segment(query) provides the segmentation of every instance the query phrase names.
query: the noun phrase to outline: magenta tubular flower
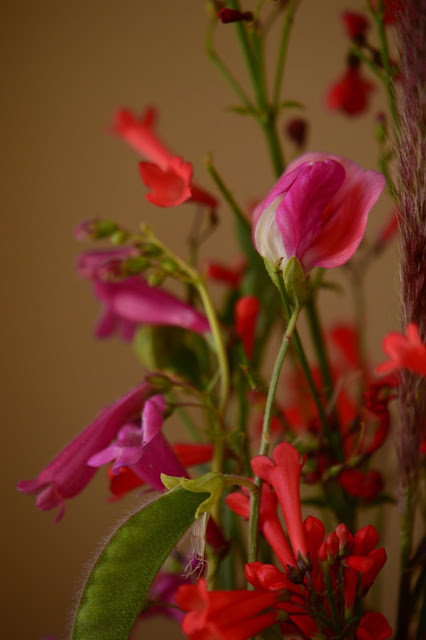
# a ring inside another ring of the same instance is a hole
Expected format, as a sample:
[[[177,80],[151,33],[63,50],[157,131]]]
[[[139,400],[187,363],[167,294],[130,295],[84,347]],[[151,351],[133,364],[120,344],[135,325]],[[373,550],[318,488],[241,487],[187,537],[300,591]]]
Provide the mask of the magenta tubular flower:
[[[106,447],[119,430],[121,426],[139,415],[147,399],[153,392],[152,386],[144,382],[133,389],[113,404],[102,411],[97,418],[66,446],[60,454],[33,480],[19,482],[17,486],[18,490],[30,494],[41,492],[36,501],[37,507],[43,510],[49,510],[60,506],[57,522],[62,518],[65,508],[65,500],[74,497],[84,489],[96,472],[95,468],[88,466],[88,460],[97,452]]]
[[[299,552],[306,558],[308,551],[302,518],[300,496],[300,479],[302,467],[299,454],[295,447],[285,441],[275,447],[273,454],[275,463],[266,456],[257,456],[252,459],[251,464],[253,470],[257,476],[272,486],[275,492],[282,510],[288,534],[295,559],[297,559]],[[291,563],[295,564],[296,560]]]
[[[142,424],[140,428],[137,424],[126,424],[120,429],[116,441],[105,449],[97,452],[88,460],[88,465],[92,467],[99,467],[114,460],[113,473],[118,474],[122,466],[131,466],[132,471],[151,487],[159,491],[164,491],[164,486],[161,480],[161,473],[179,477],[183,476],[188,477],[187,472],[161,431],[163,423],[163,414],[167,404],[161,395],[155,395],[145,402],[142,414]]]
[[[156,113],[155,109],[149,107],[140,117],[136,117],[128,109],[122,109],[116,112],[111,130],[115,134],[150,161],[140,163],[140,172],[142,179],[151,192],[147,194],[147,199],[154,204],[163,207],[176,206],[186,201],[190,201],[205,205],[212,209],[217,207],[217,200],[208,192],[192,182],[192,165],[173,154],[154,132]]]
[[[132,339],[138,326],[143,325],[179,326],[201,334],[209,331],[209,323],[203,315],[191,306],[180,300],[171,294],[157,287],[152,287],[138,275],[115,282],[94,281],[94,295],[104,306],[103,311],[95,330],[96,336],[100,338],[109,337],[117,330],[121,332],[123,339]]]
[[[281,258],[284,263],[294,256],[299,260],[306,273],[316,266],[328,268],[340,266],[350,259],[360,243],[365,231],[369,211],[377,200],[385,185],[385,177],[376,171],[366,170],[347,159],[318,152],[312,152],[303,155],[290,164],[264,201],[255,208],[253,223],[255,245],[259,253],[271,263],[276,264]]]

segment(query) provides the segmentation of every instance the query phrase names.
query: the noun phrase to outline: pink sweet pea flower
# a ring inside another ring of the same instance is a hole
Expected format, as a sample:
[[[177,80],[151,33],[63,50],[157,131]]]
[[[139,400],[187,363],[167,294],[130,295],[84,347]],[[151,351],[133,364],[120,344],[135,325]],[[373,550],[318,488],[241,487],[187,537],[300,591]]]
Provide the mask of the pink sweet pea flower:
[[[161,431],[163,424],[163,415],[166,408],[166,403],[162,395],[155,395],[145,402],[142,414],[142,423],[140,427],[134,423],[125,425],[120,429],[116,441],[105,449],[94,454],[88,461],[88,465],[92,467],[99,467],[114,460],[113,470],[116,475],[122,466],[131,466],[132,470],[145,482],[154,489],[164,492],[164,486],[160,477],[162,473],[179,477],[183,476],[188,477],[185,469]]]
[[[192,165],[171,153],[166,146],[153,131],[156,117],[155,109],[148,108],[139,118],[126,109],[122,109],[116,112],[111,130],[116,135],[122,139],[139,153],[146,157],[150,161],[140,163],[140,173],[143,181],[150,191],[147,195],[147,199],[158,206],[165,207],[176,206],[186,201],[190,201],[205,205],[212,209],[216,209],[218,202],[212,195],[192,182]]]
[[[254,242],[259,253],[274,265],[281,259],[285,262],[295,255],[307,273],[316,266],[328,268],[340,266],[352,257],[363,237],[369,212],[384,188],[385,177],[376,171],[366,170],[349,160],[341,157],[318,152],[312,152],[303,155],[290,164],[264,201],[257,206],[253,216]]]
[[[397,370],[401,368],[405,368],[421,375],[426,376],[426,345],[422,343],[416,324],[412,323],[407,325],[405,336],[396,332],[390,333],[383,339],[383,349],[390,359],[376,367],[376,372],[380,374],[385,374]]]
[[[60,508],[56,521],[60,520],[64,514],[65,508],[65,500],[74,497],[84,489],[96,472],[95,468],[88,466],[88,460],[96,453],[106,447],[122,426],[139,415],[146,401],[153,391],[152,386],[144,382],[133,389],[113,404],[102,411],[97,418],[66,446],[58,456],[46,467],[40,473],[35,480],[20,481],[17,486],[18,490],[30,494],[41,492],[36,501],[37,507],[43,510],[49,510],[59,506]]]

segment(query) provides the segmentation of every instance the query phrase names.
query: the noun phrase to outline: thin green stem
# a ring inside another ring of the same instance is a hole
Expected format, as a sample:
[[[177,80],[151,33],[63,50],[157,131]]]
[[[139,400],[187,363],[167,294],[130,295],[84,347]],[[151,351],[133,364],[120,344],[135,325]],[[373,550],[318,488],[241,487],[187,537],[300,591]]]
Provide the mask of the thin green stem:
[[[329,441],[332,437],[331,431],[325,411],[310,370],[309,364],[297,329],[296,329],[293,336],[293,343],[301,366],[307,381],[311,393],[318,412],[319,417],[324,433]],[[290,317],[291,313],[290,303],[288,297],[280,270],[277,274],[280,293],[283,304],[287,317]]]
[[[384,75],[380,69],[376,65],[363,51],[360,47],[355,44],[352,44],[349,53],[354,55],[366,65],[374,75],[378,78],[381,83],[385,84],[385,80]]]
[[[283,362],[289,347],[301,309],[300,307],[296,307],[293,312],[289,320],[274,367],[268,392],[265,410],[261,440],[259,451],[259,455],[268,455],[270,443],[270,436],[271,420],[277,386]],[[249,527],[249,539],[248,562],[252,562],[257,559],[258,545],[258,528],[260,505],[262,481],[256,477],[255,484],[260,489],[256,492],[252,493]]]
[[[235,77],[217,53],[213,43],[214,22],[211,22],[207,30],[206,45],[207,56],[223,75],[230,86],[245,106],[250,111],[255,112],[255,107],[251,102],[244,90],[238,82]]]
[[[400,517],[400,575],[396,640],[407,640],[409,636],[409,629],[411,614],[411,572],[408,566],[412,550],[413,530],[414,524],[415,502],[411,487],[407,486],[402,496],[402,505]]]
[[[332,395],[333,389],[333,385],[330,366],[327,352],[325,346],[323,333],[318,313],[313,295],[306,304],[306,309],[310,331],[321,372],[324,386],[324,392],[327,399],[329,401]]]
[[[235,22],[235,27],[247,68],[253,88],[255,92],[258,104],[261,105],[262,101],[260,94],[260,89],[258,81],[258,71],[256,67],[256,62],[254,58],[251,44],[247,33],[246,26],[243,22]],[[230,8],[240,11],[241,9],[238,0],[229,0]]]
[[[377,0],[377,5],[376,10],[373,14],[376,26],[380,47],[380,51],[384,69],[384,75],[383,80],[387,96],[389,106],[392,116],[396,133],[400,131],[400,123],[398,113],[396,107],[394,90],[392,72],[390,61],[389,52],[386,33],[383,19],[384,15],[383,4],[383,0]]]
[[[289,37],[291,30],[295,8],[295,4],[294,0],[290,0],[286,8],[283,24],[279,48],[275,75],[273,97],[273,102],[274,108],[277,112],[279,102],[282,84],[283,74],[288,47]]]

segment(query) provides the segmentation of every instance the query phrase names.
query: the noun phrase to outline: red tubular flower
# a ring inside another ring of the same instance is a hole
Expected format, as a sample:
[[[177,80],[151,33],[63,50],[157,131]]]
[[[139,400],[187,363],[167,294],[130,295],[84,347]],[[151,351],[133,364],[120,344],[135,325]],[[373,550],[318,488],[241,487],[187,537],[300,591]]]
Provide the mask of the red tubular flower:
[[[185,634],[192,640],[246,640],[274,624],[279,614],[275,611],[261,613],[275,604],[281,596],[275,592],[263,592],[243,590],[225,591],[207,591],[205,580],[200,579],[196,585],[184,585],[179,588],[175,598],[177,605],[187,613],[182,623],[182,628]]]
[[[406,368],[421,375],[426,376],[426,345],[421,341],[418,328],[414,323],[407,324],[406,335],[394,332],[388,334],[383,341],[383,348],[385,352],[389,357],[389,361],[383,363],[376,367],[376,373],[383,374],[402,368]]]
[[[365,111],[368,107],[369,99],[369,95],[374,88],[372,84],[361,75],[359,64],[355,65],[351,64],[340,78],[333,84],[329,90],[327,98],[327,105],[329,109],[337,109],[351,116],[359,114]]]
[[[259,519],[259,527],[271,547],[274,551],[278,559],[284,567],[290,564],[294,564],[294,557],[282,528],[277,512],[277,497],[268,484],[264,483],[262,487],[262,492]],[[226,503],[234,512],[248,520],[250,513],[250,498],[246,493],[237,492],[227,495]]]
[[[257,319],[260,311],[260,304],[258,300],[255,296],[244,296],[237,301],[235,305],[235,318],[236,332],[243,344],[248,359],[250,360],[252,355],[255,337]]]
[[[345,560],[346,568],[344,574],[344,593],[346,606],[350,608],[353,604],[357,595],[357,588],[359,583],[359,594],[361,597],[366,594],[386,561],[386,554],[384,549],[375,549],[378,539],[378,534],[375,528],[371,525],[367,525],[356,533],[353,540],[353,545],[349,555]],[[361,572],[361,580],[359,581],[359,575]]]
[[[295,447],[288,443],[284,442],[276,446],[273,453],[275,463],[266,456],[257,456],[251,460],[252,469],[258,477],[267,482],[273,487],[281,507],[294,556],[298,557],[299,552],[306,558],[308,551],[302,519],[300,496],[300,479],[302,466],[300,462],[300,456]],[[294,559],[292,564],[296,563]]]
[[[342,13],[342,19],[344,23],[345,29],[350,39],[358,41],[359,39],[364,37],[369,27],[368,21],[363,14],[358,13],[356,12],[346,11]]]
[[[207,264],[207,269],[206,273],[207,277],[217,282],[227,285],[233,289],[237,289],[241,282],[247,264],[244,259],[240,259],[232,267],[216,261],[209,261]]]
[[[385,640],[390,637],[392,633],[392,629],[389,625],[385,617],[380,613],[372,612],[367,612],[362,618],[358,626],[356,633],[356,640]]]
[[[169,150],[153,131],[157,112],[152,108],[147,108],[141,117],[136,117],[128,109],[122,109],[116,112],[112,126],[111,131],[144,156],[151,162],[140,163],[140,172],[142,179],[151,192],[147,194],[147,199],[154,204],[163,207],[176,206],[186,201],[196,202],[207,206],[214,210],[217,206],[217,200],[209,193],[192,182],[192,165],[173,154]]]

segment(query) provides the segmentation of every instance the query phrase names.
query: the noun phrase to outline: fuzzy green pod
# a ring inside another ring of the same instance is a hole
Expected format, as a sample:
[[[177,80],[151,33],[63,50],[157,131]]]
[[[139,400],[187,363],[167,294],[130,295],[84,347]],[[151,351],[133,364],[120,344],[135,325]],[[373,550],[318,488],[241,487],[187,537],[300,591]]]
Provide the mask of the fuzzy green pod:
[[[74,616],[71,640],[127,640],[133,625],[143,607],[153,581],[167,557],[190,526],[194,523],[199,506],[209,497],[209,493],[195,493],[178,487],[141,509],[122,524],[109,540],[93,567],[85,585]]]

